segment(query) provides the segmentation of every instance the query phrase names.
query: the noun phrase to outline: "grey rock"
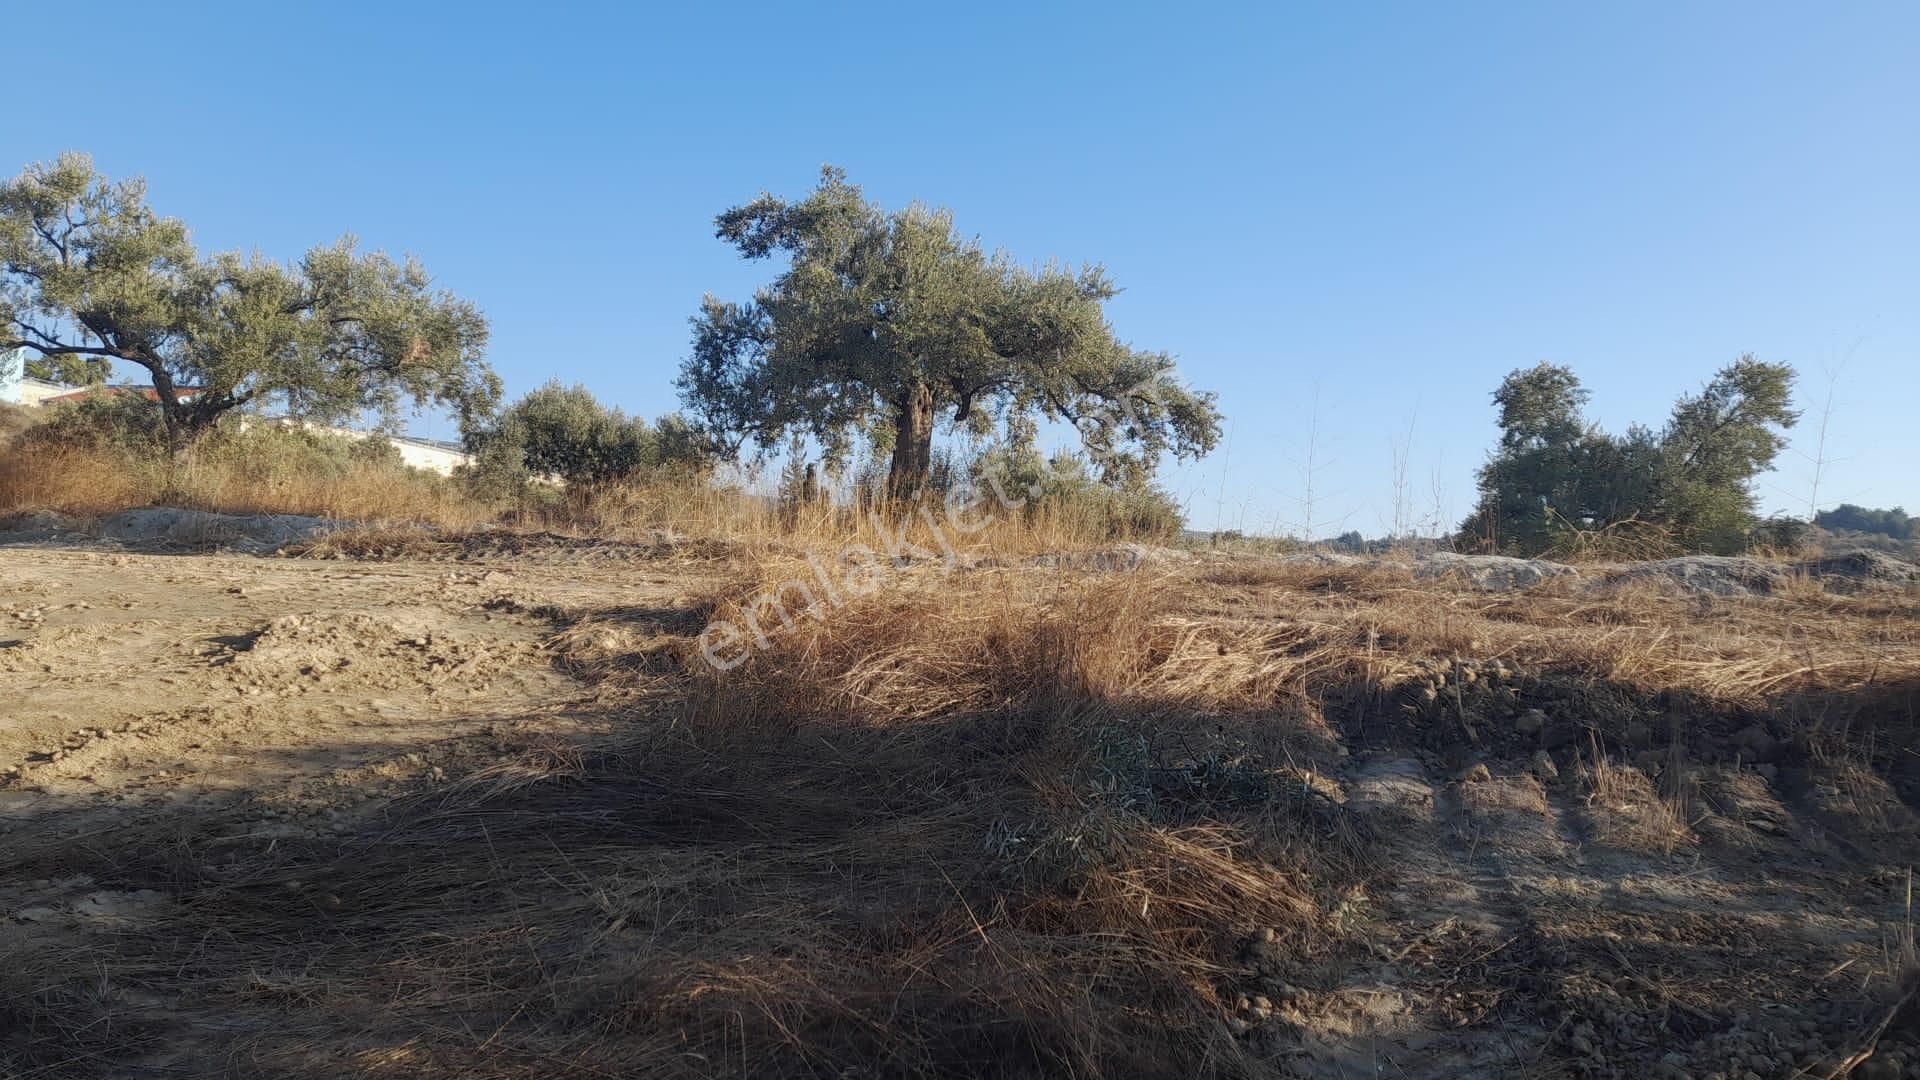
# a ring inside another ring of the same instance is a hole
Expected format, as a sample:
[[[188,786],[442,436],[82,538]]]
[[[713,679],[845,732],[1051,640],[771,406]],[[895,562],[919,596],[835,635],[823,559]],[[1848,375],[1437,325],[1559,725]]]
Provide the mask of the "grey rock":
[[[1878,551],[1861,550],[1799,563],[1799,568],[1810,576],[1822,579],[1827,588],[1848,591],[1861,585],[1911,586],[1920,583],[1920,566]]]
[[[1190,557],[1187,553],[1167,548],[1131,542],[1124,542],[1100,550],[1085,552],[1056,552],[1039,555],[1029,561],[1028,565],[1073,570],[1104,572],[1134,571],[1145,567],[1170,565],[1189,561]]]
[[[1784,585],[1792,576],[1791,571],[1780,565],[1746,557],[1695,555],[1616,567],[1602,583],[1602,587],[1648,582],[1684,593],[1734,598],[1766,595]]]
[[[1545,560],[1525,559],[1493,555],[1465,555],[1448,552],[1436,552],[1420,557],[1416,562],[1414,572],[1416,578],[1427,580],[1454,580],[1481,591],[1498,592],[1524,591],[1548,580],[1579,577],[1579,571],[1570,566]]]

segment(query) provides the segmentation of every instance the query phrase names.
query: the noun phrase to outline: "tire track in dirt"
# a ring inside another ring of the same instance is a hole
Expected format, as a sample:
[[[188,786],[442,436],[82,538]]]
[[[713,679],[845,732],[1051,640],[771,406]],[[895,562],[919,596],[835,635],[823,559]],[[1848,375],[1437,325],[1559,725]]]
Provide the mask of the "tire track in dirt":
[[[139,808],[229,817],[242,834],[292,825],[335,831],[396,793],[443,781],[464,767],[545,737],[590,737],[608,725],[590,684],[557,667],[546,649],[554,612],[617,606],[665,608],[679,600],[686,583],[626,566],[541,565],[503,558],[495,565],[394,564],[34,550],[0,550],[0,609],[26,615],[0,649],[0,832],[84,829]]]

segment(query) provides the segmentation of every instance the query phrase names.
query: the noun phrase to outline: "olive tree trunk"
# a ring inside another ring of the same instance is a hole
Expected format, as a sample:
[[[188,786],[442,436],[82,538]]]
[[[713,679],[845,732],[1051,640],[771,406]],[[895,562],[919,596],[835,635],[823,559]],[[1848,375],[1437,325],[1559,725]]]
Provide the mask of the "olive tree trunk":
[[[915,383],[895,403],[895,438],[887,488],[888,497],[895,501],[910,501],[918,498],[928,483],[931,463],[931,447],[934,424],[934,400],[930,389],[923,383]]]

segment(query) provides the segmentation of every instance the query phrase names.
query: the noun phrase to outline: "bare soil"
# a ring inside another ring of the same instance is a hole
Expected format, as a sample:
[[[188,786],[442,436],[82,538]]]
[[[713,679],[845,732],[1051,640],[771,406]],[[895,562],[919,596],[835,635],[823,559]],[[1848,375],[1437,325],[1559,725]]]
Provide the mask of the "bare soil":
[[[873,941],[911,933],[915,911],[878,909],[875,844],[889,820],[944,829],[928,789],[849,785],[847,814],[869,840],[859,849],[820,838],[838,822],[829,791],[795,793],[782,770],[792,747],[699,775],[700,800],[668,800],[693,763],[630,750],[635,725],[671,723],[686,674],[648,642],[685,642],[700,630],[719,565],[557,540],[369,562],[68,548],[0,549],[0,1069],[11,1075],[1045,1075],[1074,1071],[1020,1039],[909,1061],[874,1056],[870,1069],[746,1046],[726,1058],[639,1002],[686,957],[668,947],[683,933],[729,943],[731,967],[804,988],[809,955],[726,935],[768,919],[770,867],[808,851],[804,875],[842,891],[811,918]],[[1218,1004],[1218,1073],[1306,1076],[1920,1076],[1920,1046],[1902,979],[1913,959],[1911,869],[1920,856],[1912,772],[1877,760],[1759,745],[1747,717],[1716,716],[1681,735],[1647,704],[1631,718],[1578,715],[1585,701],[1541,674],[1459,665],[1426,681],[1329,703],[1319,745],[1302,742],[1289,772],[1323,824],[1369,838],[1364,866],[1308,883],[1338,944],[1316,952],[1249,924],[1195,992]],[[830,809],[777,821],[741,810],[776,792]],[[521,914],[482,935],[463,933],[476,906]],[[563,923],[593,928],[561,947],[539,928]],[[795,1017],[827,1008],[788,988]],[[886,772],[882,761],[848,761],[849,774]]]

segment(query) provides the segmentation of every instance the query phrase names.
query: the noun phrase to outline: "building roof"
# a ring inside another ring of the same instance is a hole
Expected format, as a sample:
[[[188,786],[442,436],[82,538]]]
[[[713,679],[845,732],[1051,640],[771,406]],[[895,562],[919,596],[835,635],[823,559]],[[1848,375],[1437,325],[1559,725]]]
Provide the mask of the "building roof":
[[[407,443],[435,449],[464,454],[466,452],[464,444],[460,442],[402,435],[390,435],[389,440],[398,443]]]

